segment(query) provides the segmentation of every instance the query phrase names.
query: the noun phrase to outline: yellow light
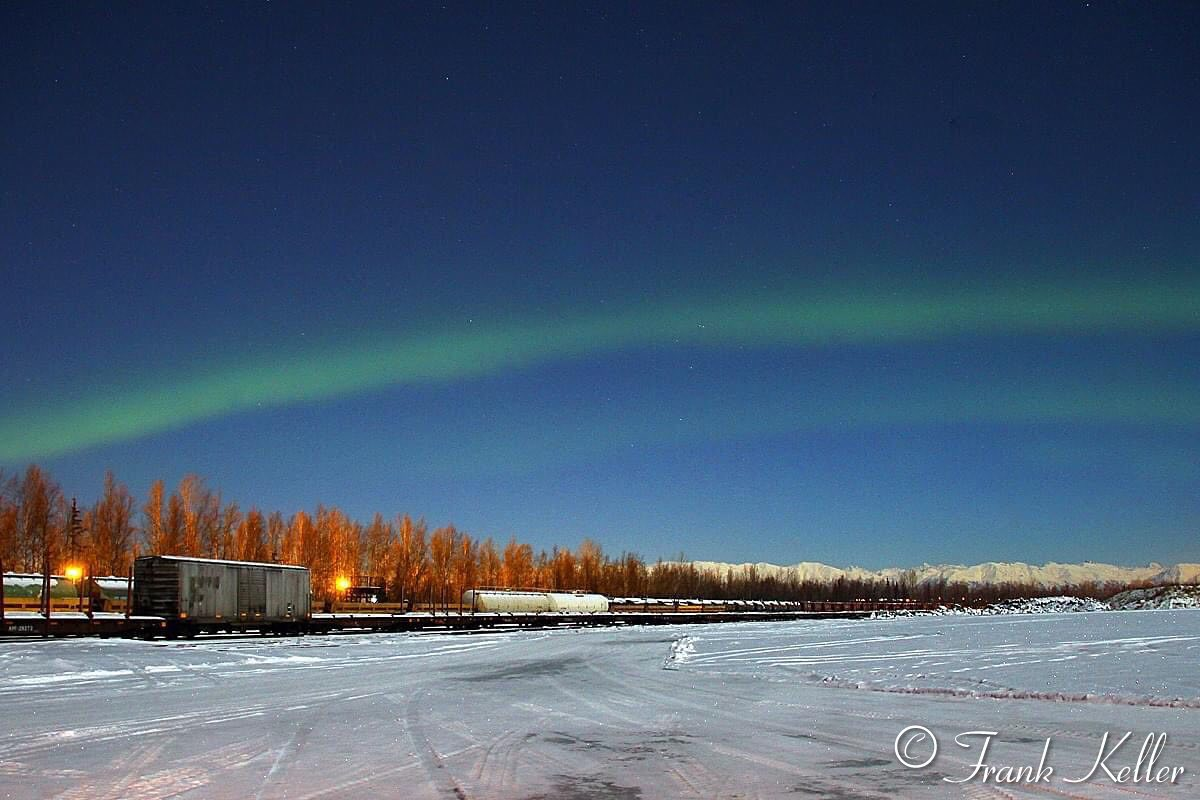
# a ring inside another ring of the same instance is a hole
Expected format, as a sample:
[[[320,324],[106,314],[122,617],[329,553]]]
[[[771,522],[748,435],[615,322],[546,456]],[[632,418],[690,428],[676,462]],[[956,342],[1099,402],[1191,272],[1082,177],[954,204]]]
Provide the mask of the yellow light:
[[[83,572],[82,568],[76,565],[71,565],[66,567],[65,572],[66,577],[72,581],[77,581],[81,579]]]
[[[347,590],[351,585],[351,581],[346,577],[342,576],[337,578],[335,583],[337,590],[343,592]]]

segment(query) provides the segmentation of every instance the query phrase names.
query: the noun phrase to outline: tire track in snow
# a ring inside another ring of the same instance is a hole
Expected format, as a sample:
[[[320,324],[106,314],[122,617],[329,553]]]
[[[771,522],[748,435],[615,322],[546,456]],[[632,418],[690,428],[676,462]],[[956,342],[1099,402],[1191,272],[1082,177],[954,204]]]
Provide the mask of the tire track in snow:
[[[443,756],[437,752],[425,729],[418,702],[424,695],[424,689],[416,689],[409,698],[405,710],[405,729],[417,758],[426,775],[429,785],[436,797],[451,798],[455,800],[470,800],[460,783],[447,768]]]
[[[679,697],[679,685],[661,676],[673,674],[669,672],[658,671],[659,675],[647,676],[645,681],[639,681],[636,687],[646,695],[646,702],[651,702],[653,698],[702,713],[705,717],[720,717],[732,723],[732,729],[753,730],[759,733],[770,732],[786,737],[794,737],[798,734],[794,728],[769,721],[746,711],[735,712],[727,711],[714,704],[705,704]],[[737,748],[727,743],[708,742],[713,751],[794,776],[805,776],[810,784],[834,795],[845,792],[845,783],[850,783],[856,791],[869,792],[875,788],[875,781],[870,778],[857,779],[853,776],[844,776],[840,784],[831,784],[827,776],[814,770],[799,767],[790,762]],[[877,757],[880,753],[879,742],[873,739],[854,739],[825,732],[804,731],[803,737],[828,746],[837,747],[851,755]],[[698,685],[692,689],[697,694],[723,698],[745,709],[749,708],[745,697],[707,685]],[[979,792],[978,798],[1010,797],[1005,792],[993,786],[968,787]],[[966,758],[954,758],[960,767],[966,769],[971,766]],[[897,764],[892,774],[903,775],[902,768]],[[661,690],[656,691],[650,687],[650,683],[657,683]],[[865,725],[865,732],[874,732],[874,728]]]

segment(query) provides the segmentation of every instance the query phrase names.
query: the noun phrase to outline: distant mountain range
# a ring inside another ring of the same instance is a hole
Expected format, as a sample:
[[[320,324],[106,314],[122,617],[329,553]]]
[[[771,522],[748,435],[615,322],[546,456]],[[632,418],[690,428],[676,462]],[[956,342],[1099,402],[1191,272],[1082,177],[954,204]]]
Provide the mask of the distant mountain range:
[[[752,567],[759,577],[770,576],[801,581],[833,582],[839,578],[870,580],[898,580],[906,573],[911,572],[919,584],[942,580],[977,585],[1013,583],[1047,586],[1092,582],[1103,583],[1125,583],[1148,581],[1157,584],[1200,583],[1200,563],[1182,563],[1166,566],[1157,563],[1128,567],[1092,562],[1073,564],[1048,563],[1040,566],[1017,562],[990,562],[973,565],[923,565],[911,568],[890,568],[871,570],[856,567],[840,568],[817,562],[803,562],[788,566],[765,563],[746,563],[738,564],[704,561],[692,561],[697,569],[722,574],[746,574]]]

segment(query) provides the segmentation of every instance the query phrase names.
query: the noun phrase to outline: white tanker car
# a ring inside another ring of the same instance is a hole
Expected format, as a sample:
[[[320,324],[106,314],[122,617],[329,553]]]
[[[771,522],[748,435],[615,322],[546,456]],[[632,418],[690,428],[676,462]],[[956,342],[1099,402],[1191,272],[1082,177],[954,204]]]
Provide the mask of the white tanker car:
[[[462,597],[463,607],[478,612],[509,613],[537,613],[548,612],[597,613],[609,611],[609,599],[603,595],[579,592],[555,592],[488,590],[467,590]]]

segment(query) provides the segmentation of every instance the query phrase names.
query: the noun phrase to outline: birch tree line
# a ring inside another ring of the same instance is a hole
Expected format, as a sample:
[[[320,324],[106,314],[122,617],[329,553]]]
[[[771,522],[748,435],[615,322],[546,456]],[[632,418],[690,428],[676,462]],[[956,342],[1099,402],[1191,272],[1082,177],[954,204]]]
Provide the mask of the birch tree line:
[[[226,501],[195,475],[187,475],[170,491],[159,479],[141,504],[109,471],[100,499],[81,509],[79,530],[71,529],[71,500],[44,470],[33,464],[20,474],[0,475],[0,560],[5,571],[39,573],[48,551],[52,571],[61,575],[69,563],[82,566],[95,575],[127,575],[136,555],[163,554],[304,565],[311,569],[313,592],[320,599],[336,596],[338,577],[369,579],[386,584],[386,601],[447,607],[454,605],[465,589],[484,586],[595,591],[614,597],[641,597],[763,600],[825,600],[896,599],[975,604],[1020,597],[1069,595],[1105,598],[1135,584],[1034,585],[918,582],[912,573],[893,580],[806,581],[758,572],[756,568],[721,572],[699,569],[683,557],[649,564],[634,552],[609,557],[596,542],[586,538],[574,549],[559,546],[539,551],[513,537],[501,546],[490,537],[478,538],[449,524],[431,529],[424,519],[402,514],[390,518],[378,513],[365,526],[336,507],[317,506],[313,513],[303,509],[288,516]]]
[[[576,548],[559,547],[538,551],[513,537],[501,546],[490,537],[478,538],[451,525],[432,528],[423,520],[404,513],[390,518],[378,513],[365,526],[336,507],[318,505],[313,513],[303,509],[288,516],[226,501],[197,476],[188,474],[171,490],[160,479],[151,486],[145,502],[139,504],[126,486],[107,473],[101,498],[81,510],[78,533],[70,529],[71,500],[44,470],[33,464],[21,475],[0,475],[0,558],[6,571],[40,573],[48,547],[52,571],[60,575],[69,563],[85,567],[94,575],[127,575],[137,555],[160,554],[305,565],[311,570],[314,592],[319,598],[334,595],[339,577],[385,584],[387,601],[452,606],[466,589],[485,586],[530,587],[557,590],[583,590],[632,595],[646,592],[650,569],[634,553],[611,558],[594,542],[586,539]]]

